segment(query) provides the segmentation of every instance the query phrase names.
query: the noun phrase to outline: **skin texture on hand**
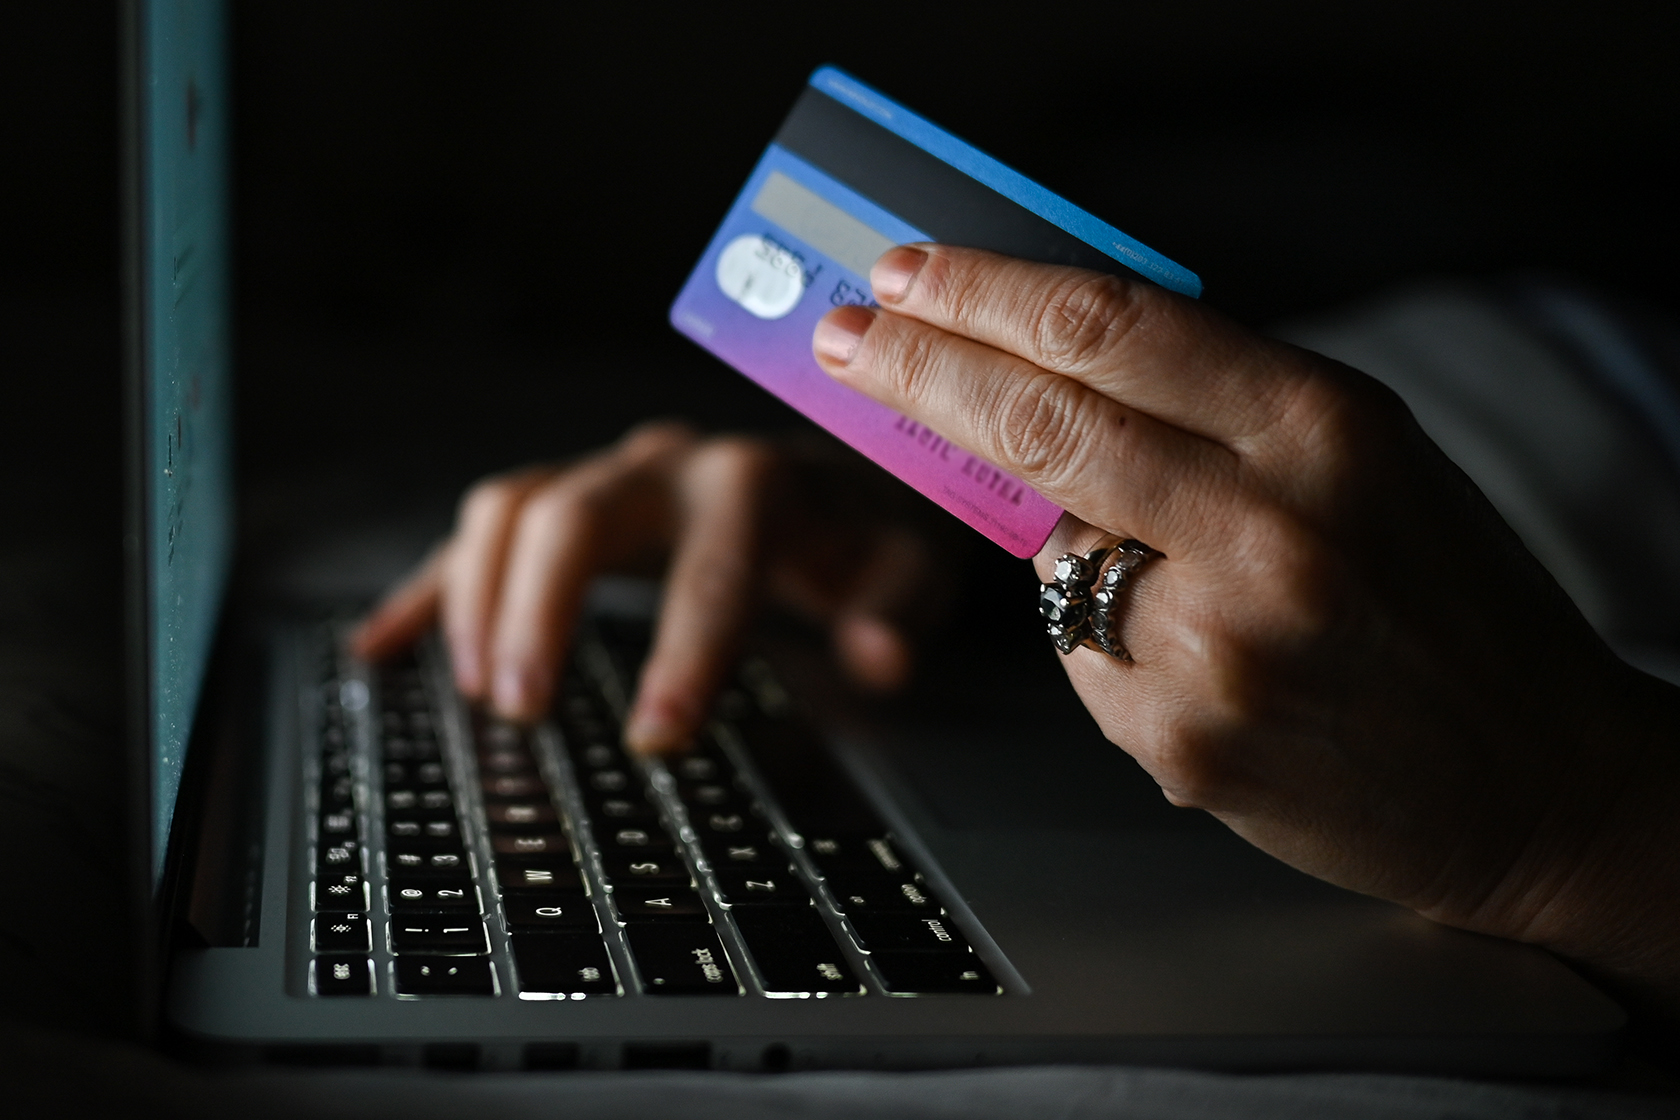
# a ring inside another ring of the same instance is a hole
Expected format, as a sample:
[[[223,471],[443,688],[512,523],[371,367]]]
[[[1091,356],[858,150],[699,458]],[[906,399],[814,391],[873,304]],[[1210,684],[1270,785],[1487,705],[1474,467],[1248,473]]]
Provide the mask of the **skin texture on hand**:
[[[1620,982],[1625,990],[1671,1012],[1680,1004],[1680,831],[1672,806],[1680,789],[1680,693],[1616,659],[1467,478],[1431,443],[1393,393],[1353,369],[1246,331],[1203,306],[1146,284],[941,245],[891,249],[871,277],[882,309],[837,308],[820,323],[812,346],[825,371],[1023,479],[1068,512],[1036,563],[1041,579],[1060,552],[1084,550],[1105,534],[1139,538],[1164,554],[1141,569],[1123,606],[1122,637],[1133,663],[1078,648],[1063,663],[1106,735],[1140,761],[1174,803],[1207,809],[1248,840],[1312,875],[1402,904],[1448,924],[1546,945]]]
[[[653,754],[680,750],[692,740],[733,662],[743,633],[763,606],[777,602],[830,629],[841,664],[860,685],[877,691],[899,687],[910,674],[910,633],[905,623],[913,602],[925,611],[924,582],[932,560],[924,537],[855,508],[836,510],[823,490],[850,491],[856,465],[799,444],[734,437],[704,438],[678,424],[658,423],[636,428],[614,446],[564,466],[534,467],[483,480],[462,499],[454,533],[371,613],[351,638],[354,651],[374,661],[393,655],[441,622],[457,688],[510,720],[533,721],[547,712],[590,581],[602,571],[664,572],[665,593],[652,646],[624,732],[630,747]]]

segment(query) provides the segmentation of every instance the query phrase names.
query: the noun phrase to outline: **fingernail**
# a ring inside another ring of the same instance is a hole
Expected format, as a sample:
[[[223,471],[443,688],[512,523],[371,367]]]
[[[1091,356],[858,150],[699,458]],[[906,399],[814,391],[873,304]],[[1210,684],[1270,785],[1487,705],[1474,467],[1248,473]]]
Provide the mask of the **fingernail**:
[[[818,322],[813,337],[813,347],[817,354],[842,364],[849,363],[855,354],[862,339],[876,316],[867,308],[852,306],[837,309],[828,313]]]
[[[512,716],[523,714],[527,697],[526,683],[523,674],[514,667],[499,669],[496,673],[493,686],[493,701],[495,706],[502,714]]]
[[[886,302],[895,302],[902,298],[921,269],[928,259],[926,251],[907,246],[900,246],[892,249],[881,256],[872,268],[870,275],[871,284],[877,299]]]

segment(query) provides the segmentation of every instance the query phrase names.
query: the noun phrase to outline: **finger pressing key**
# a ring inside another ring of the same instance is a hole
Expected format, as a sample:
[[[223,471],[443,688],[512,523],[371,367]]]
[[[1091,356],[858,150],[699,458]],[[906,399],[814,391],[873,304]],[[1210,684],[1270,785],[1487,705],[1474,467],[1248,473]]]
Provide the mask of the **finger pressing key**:
[[[711,698],[730,665],[742,632],[754,613],[764,488],[774,460],[766,447],[750,440],[715,440],[686,463],[677,489],[683,513],[654,644],[639,680],[635,703],[625,731],[627,744],[640,752],[663,753],[684,747],[698,729]]]

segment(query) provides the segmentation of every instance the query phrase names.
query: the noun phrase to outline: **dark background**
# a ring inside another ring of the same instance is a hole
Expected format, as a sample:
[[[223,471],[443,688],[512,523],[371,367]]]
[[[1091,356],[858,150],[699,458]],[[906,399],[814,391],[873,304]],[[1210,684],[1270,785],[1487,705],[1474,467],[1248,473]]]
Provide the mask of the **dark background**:
[[[1202,273],[1210,302],[1253,324],[1344,303],[1414,277],[1548,268],[1671,308],[1680,246],[1677,40],[1671,3],[1493,4],[1460,1],[1354,5],[1316,2],[848,7],[501,4],[264,2],[236,4],[233,30],[241,446],[246,482],[260,487],[353,473],[383,495],[453,489],[484,470],[601,441],[649,412],[680,412],[715,426],[776,427],[794,422],[760,392],[673,336],[663,311],[810,68],[837,63]],[[3,19],[7,217],[0,268],[10,381],[33,383],[54,367],[78,385],[73,411],[33,410],[69,439],[113,394],[116,255],[114,14],[102,4],[8,5]]]
[[[685,414],[710,427],[782,430],[798,418],[669,331],[664,310],[809,70],[838,64],[1201,273],[1209,302],[1254,325],[1351,302],[1418,277],[1552,270],[1672,313],[1680,297],[1671,262],[1680,259],[1677,37],[1673,3],[1250,2],[969,5],[620,5],[264,2],[237,4],[233,30],[240,452],[248,549],[262,556],[319,531],[407,518],[441,530],[459,487],[487,470],[591,447],[648,414]],[[105,3],[28,3],[0,8],[0,358],[6,405],[0,489],[0,726],[7,851],[52,843],[78,853],[82,887],[111,882],[117,816],[110,783],[118,738],[118,303],[116,15]],[[67,1023],[104,1005],[62,991],[111,990],[110,974],[33,967],[48,893],[0,931],[0,950],[47,979],[29,997]],[[980,549],[974,595],[1024,592],[1030,578],[1019,563]],[[1009,624],[1031,631],[1030,609]]]

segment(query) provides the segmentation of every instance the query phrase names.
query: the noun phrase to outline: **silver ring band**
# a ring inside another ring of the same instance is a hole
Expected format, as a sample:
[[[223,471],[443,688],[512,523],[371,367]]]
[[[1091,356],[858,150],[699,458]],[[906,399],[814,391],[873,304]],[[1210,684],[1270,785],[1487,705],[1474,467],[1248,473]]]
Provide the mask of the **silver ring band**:
[[[1115,544],[1098,547],[1082,555],[1067,552],[1056,561],[1050,582],[1041,584],[1038,606],[1048,633],[1059,652],[1065,654],[1082,645],[1125,661],[1132,658],[1118,637],[1120,599],[1138,568],[1159,553],[1133,538]]]

